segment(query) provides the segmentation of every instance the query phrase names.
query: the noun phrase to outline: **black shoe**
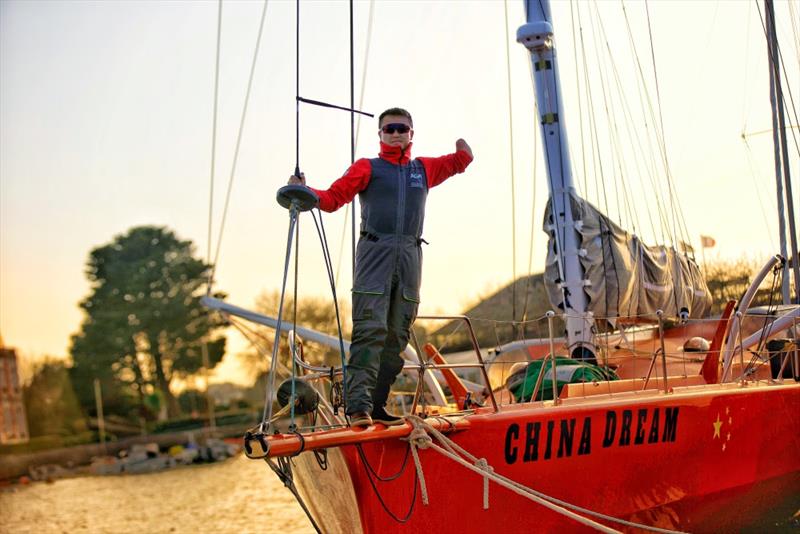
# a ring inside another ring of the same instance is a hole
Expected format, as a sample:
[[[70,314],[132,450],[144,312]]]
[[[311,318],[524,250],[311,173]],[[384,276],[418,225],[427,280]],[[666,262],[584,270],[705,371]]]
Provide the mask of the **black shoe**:
[[[372,425],[373,421],[369,414],[365,412],[361,411],[349,415],[350,427],[367,427]]]
[[[393,426],[405,424],[405,420],[403,418],[395,416],[386,412],[384,408],[375,408],[372,413],[372,421],[383,424],[387,426]]]

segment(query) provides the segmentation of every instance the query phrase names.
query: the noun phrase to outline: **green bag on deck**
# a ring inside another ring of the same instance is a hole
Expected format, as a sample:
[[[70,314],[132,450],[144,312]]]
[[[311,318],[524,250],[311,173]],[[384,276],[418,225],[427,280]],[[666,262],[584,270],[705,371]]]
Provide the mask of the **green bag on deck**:
[[[556,385],[560,394],[564,385],[570,383],[578,383],[619,380],[613,370],[566,357],[556,357]],[[506,381],[506,386],[514,397],[516,402],[525,402],[530,400],[532,394],[543,366],[543,360],[534,360],[518,371],[514,372]],[[541,386],[535,400],[553,400],[552,369],[552,363],[549,358],[544,366],[544,375]]]

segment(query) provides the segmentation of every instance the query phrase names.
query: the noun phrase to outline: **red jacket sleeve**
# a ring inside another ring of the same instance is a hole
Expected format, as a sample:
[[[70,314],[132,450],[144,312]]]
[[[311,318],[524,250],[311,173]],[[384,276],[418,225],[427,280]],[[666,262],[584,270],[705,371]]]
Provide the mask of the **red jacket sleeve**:
[[[468,152],[462,150],[454,153],[436,158],[421,157],[417,158],[422,162],[425,169],[429,188],[437,186],[453,175],[464,172],[468,165],[472,162],[473,158]]]
[[[369,159],[360,159],[355,162],[345,173],[342,177],[338,179],[326,190],[322,190],[311,188],[320,198],[319,206],[322,211],[333,212],[349,202],[368,185],[371,174],[371,165]]]

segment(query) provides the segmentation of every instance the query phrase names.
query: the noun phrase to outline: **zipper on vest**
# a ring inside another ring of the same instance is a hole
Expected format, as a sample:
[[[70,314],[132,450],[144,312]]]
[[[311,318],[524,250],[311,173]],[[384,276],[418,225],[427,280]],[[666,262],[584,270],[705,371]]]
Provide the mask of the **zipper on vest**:
[[[406,180],[404,180],[404,168],[401,163],[398,167],[398,202],[396,218],[396,222],[395,235],[399,238],[403,233],[403,227],[405,216],[406,188]]]
[[[399,269],[402,241],[401,237],[405,215],[405,206],[406,196],[404,174],[404,169],[402,163],[398,163],[397,170],[398,200],[395,227],[394,262],[394,272],[399,275]],[[401,153],[401,162],[402,160],[402,151]]]

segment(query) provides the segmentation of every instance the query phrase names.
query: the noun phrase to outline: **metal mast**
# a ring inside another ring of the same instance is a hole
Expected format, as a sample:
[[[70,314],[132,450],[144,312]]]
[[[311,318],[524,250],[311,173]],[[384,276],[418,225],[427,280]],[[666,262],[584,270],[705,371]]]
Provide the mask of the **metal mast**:
[[[790,261],[784,266],[783,289],[784,304],[792,302],[789,293],[789,276],[790,262],[793,267],[795,286],[795,303],[800,303],[800,267],[797,255],[798,248],[796,228],[794,216],[794,207],[791,183],[784,109],[785,107],[781,82],[780,57],[775,21],[774,5],[772,0],[765,0],[765,16],[770,74],[770,96],[772,107],[773,134],[775,149],[775,159],[781,240],[781,253]],[[791,250],[791,255],[786,255],[785,227],[784,218],[788,219]],[[785,184],[786,202],[786,213],[784,215],[781,182],[782,178]],[[783,165],[783,171],[781,174],[781,160]]]
[[[566,132],[563,122],[563,111],[549,0],[525,0],[526,23],[517,30],[517,41],[529,49],[533,72],[543,145],[545,154],[552,213],[552,220],[548,222],[548,229],[555,244],[560,276],[569,351],[573,358],[593,359],[596,352],[592,332],[592,315],[588,308],[587,297],[583,289],[587,282],[579,257],[585,253],[579,246],[580,240],[573,214],[571,200],[576,194],[573,179]]]

